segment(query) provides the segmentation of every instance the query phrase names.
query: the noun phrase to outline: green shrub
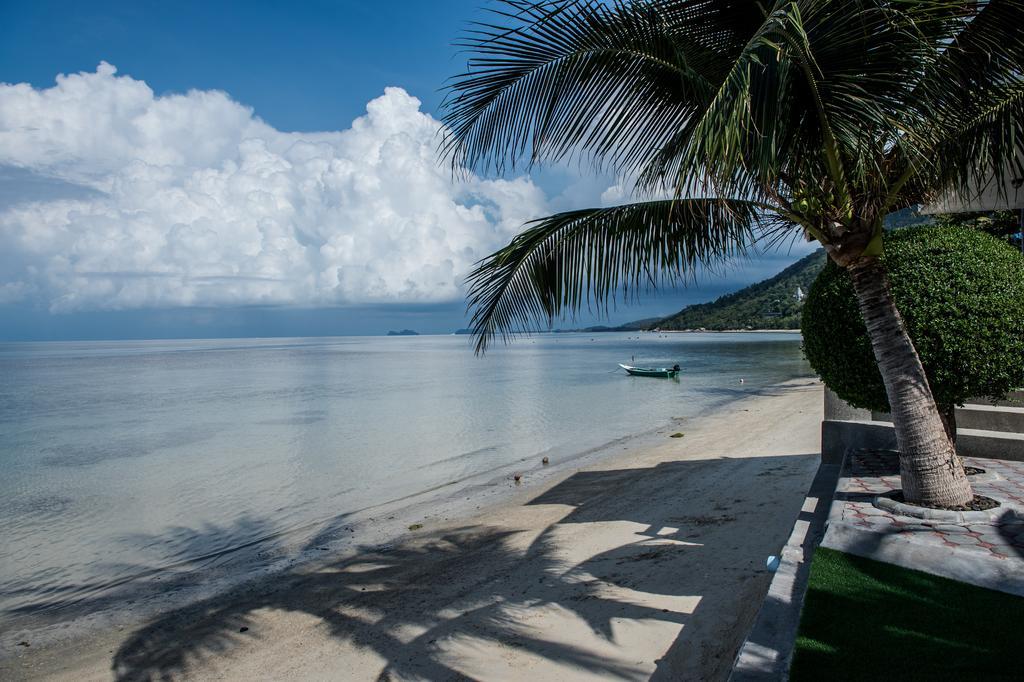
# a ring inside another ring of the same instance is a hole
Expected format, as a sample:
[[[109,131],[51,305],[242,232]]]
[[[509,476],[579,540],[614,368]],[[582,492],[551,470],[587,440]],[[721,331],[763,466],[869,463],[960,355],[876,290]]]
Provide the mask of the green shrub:
[[[902,229],[885,234],[884,261],[889,271],[893,295],[924,366],[937,404],[947,409],[972,397],[1004,398],[1007,392],[1024,385],[1024,256],[1000,239],[965,226],[930,225]],[[888,412],[889,404],[847,272],[830,262],[811,286],[801,316],[806,357],[827,386],[855,407]]]

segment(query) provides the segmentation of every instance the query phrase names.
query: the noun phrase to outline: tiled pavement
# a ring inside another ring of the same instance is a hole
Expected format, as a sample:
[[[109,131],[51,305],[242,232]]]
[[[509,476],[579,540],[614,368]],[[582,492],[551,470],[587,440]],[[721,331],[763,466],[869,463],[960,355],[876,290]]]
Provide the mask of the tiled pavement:
[[[846,457],[829,517],[829,529],[823,544],[839,549],[1018,594],[1024,594],[1024,463],[980,458],[965,458],[965,464],[984,469],[986,474],[971,477],[974,493],[996,499],[1003,504],[993,513],[995,518],[955,522],[922,519],[901,515],[874,507],[874,498],[900,489],[897,453],[890,451],[851,451]]]

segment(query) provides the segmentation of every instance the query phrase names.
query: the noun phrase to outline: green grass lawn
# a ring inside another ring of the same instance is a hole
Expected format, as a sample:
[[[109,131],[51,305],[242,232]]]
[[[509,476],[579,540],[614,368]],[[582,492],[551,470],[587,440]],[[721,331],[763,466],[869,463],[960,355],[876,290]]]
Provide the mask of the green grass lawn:
[[[1024,680],[1024,598],[1014,596],[820,547],[813,557],[809,587],[801,618],[791,672],[791,680]]]

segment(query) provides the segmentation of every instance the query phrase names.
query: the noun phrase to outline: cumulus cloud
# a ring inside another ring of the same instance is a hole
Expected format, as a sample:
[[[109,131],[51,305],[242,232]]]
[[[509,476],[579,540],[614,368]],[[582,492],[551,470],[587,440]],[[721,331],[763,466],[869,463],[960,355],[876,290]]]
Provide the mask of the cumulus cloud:
[[[95,72],[60,76],[52,88],[38,89],[26,84],[0,84],[0,166],[17,169],[15,174],[64,188],[42,196],[38,181],[22,200],[8,190],[0,203],[0,302],[40,301],[55,311],[149,307],[266,304],[328,305],[345,303],[436,302],[455,300],[462,295],[462,280],[473,263],[510,238],[526,220],[543,214],[551,207],[542,190],[527,178],[497,180],[474,177],[456,181],[436,157],[438,121],[420,110],[420,102],[400,88],[387,88],[347,130],[318,133],[291,133],[277,130],[225,93],[212,90],[157,96],[145,82],[117,74],[115,67],[102,62]]]

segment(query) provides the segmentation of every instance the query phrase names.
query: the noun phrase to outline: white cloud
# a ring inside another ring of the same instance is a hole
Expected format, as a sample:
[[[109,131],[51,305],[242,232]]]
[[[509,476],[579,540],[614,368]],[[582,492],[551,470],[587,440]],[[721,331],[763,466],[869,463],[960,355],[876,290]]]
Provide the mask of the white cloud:
[[[53,88],[36,89],[26,84],[0,84],[0,164],[93,190],[53,195],[0,206],[0,302],[39,299],[56,311],[169,306],[265,304],[323,305],[341,303],[450,301],[462,297],[462,279],[474,262],[508,240],[528,220],[549,210],[548,198],[529,179],[452,181],[450,169],[436,160],[438,121],[419,110],[420,102],[399,88],[387,88],[346,131],[292,134],[276,130],[223,92],[199,91],[157,97],[144,82],[117,75],[115,68],[103,62],[95,72],[60,76]]]

